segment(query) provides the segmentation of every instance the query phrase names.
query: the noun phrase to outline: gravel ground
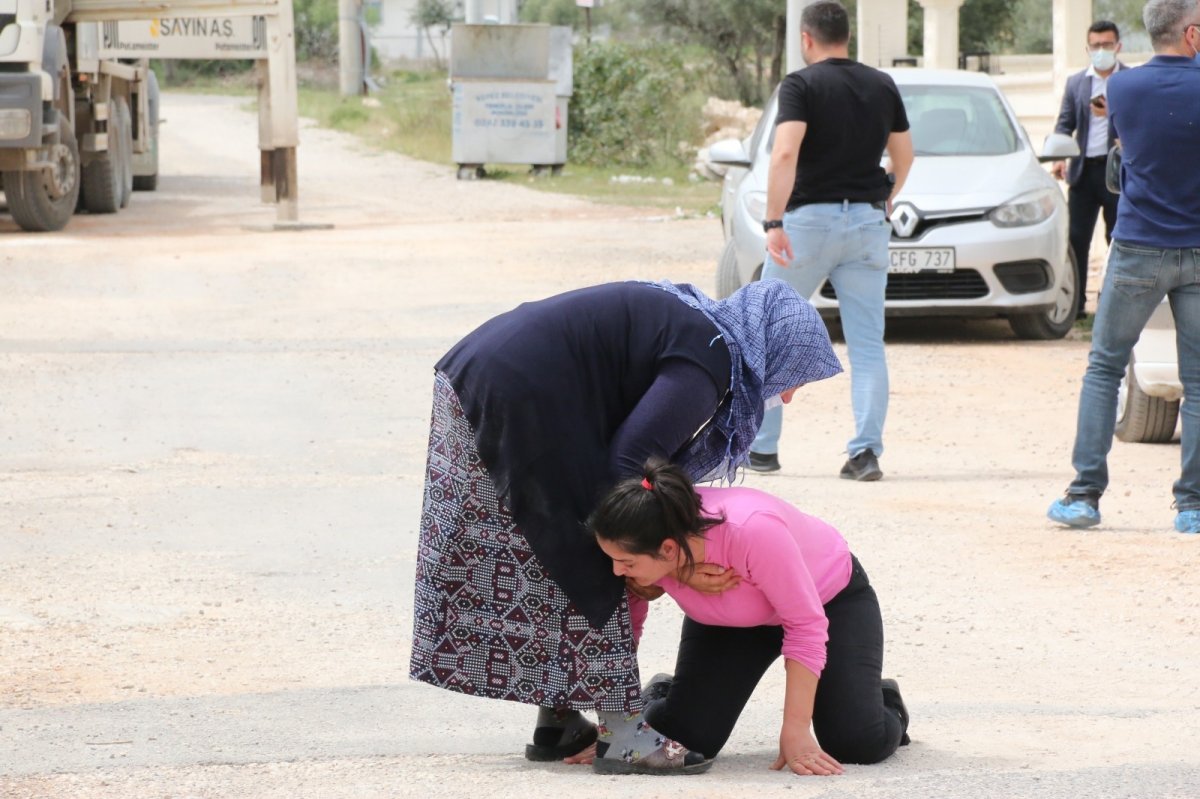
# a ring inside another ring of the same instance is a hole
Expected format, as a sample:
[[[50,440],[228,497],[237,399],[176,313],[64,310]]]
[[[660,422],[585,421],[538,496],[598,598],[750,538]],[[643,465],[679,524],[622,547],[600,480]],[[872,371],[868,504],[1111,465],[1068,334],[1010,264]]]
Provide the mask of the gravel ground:
[[[271,234],[255,230],[275,217],[258,199],[255,119],[238,99],[167,95],[160,186],[116,217],[77,217],[63,234],[28,236],[0,216],[0,796],[8,797],[454,797],[477,794],[660,797],[1196,797],[1199,793],[1200,538],[1171,533],[1170,485],[1178,468],[1178,445],[1114,445],[1104,526],[1084,533],[1054,529],[1041,514],[1069,480],[1069,451],[1086,342],[1016,342],[1003,322],[897,322],[888,326],[893,393],[883,482],[863,486],[836,479],[850,423],[846,377],[806,388],[787,411],[780,475],[745,478],[836,524],[848,538],[880,593],[888,636],[886,672],[900,680],[912,713],[913,743],[887,762],[823,780],[771,773],[782,695],[782,667],[769,672],[719,762],[708,775],[687,780],[597,777],[584,768],[526,763],[520,755],[533,719],[528,708],[452,695],[406,680],[412,577],[433,361],[475,324],[522,301],[609,279],[672,277],[711,289],[721,230],[713,219],[672,219],[486,181],[459,184],[448,169],[363,150],[341,135],[306,127],[300,152],[301,218],[333,229]],[[665,599],[654,606],[641,659],[646,674],[671,668],[680,612]]]

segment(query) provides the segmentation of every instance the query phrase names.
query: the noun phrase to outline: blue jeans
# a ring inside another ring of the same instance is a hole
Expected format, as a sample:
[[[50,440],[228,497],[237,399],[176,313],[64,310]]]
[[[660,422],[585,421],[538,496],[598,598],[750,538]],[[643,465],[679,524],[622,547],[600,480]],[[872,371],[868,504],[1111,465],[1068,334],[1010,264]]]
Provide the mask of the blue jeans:
[[[883,450],[882,433],[888,406],[888,374],[884,348],[884,304],[887,281],[888,249],[891,227],[882,211],[866,203],[806,204],[784,215],[783,223],[793,251],[793,261],[782,267],[768,256],[761,278],[786,280],[803,297],[810,298],[828,277],[836,292],[844,336],[848,347],[851,370],[851,396],[855,422],[855,434],[846,447],[852,457],[868,449],[881,456]],[[782,424],[782,408],[767,411],[751,451],[764,454],[777,453]]]
[[[1111,448],[1115,426],[1118,385],[1126,371],[1133,346],[1164,295],[1168,297],[1175,317],[1180,379],[1183,385],[1181,475],[1173,489],[1178,510],[1200,510],[1200,373],[1200,249],[1162,249],[1113,241],[1094,326],[1092,343],[1082,387],[1072,462],[1077,474],[1069,489],[1069,493],[1101,495],[1108,486],[1107,454]]]

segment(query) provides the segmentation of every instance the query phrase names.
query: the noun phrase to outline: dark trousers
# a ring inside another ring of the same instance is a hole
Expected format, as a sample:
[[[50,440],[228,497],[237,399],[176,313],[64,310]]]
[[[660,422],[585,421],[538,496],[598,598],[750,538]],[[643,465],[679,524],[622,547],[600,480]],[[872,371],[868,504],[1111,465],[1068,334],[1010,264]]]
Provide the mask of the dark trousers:
[[[1069,234],[1070,247],[1075,257],[1078,287],[1077,310],[1082,310],[1086,299],[1085,293],[1088,269],[1088,255],[1099,212],[1103,211],[1106,243],[1111,241],[1112,230],[1116,222],[1119,195],[1108,191],[1105,184],[1105,158],[1084,159],[1082,174],[1077,184],[1070,187],[1068,192]]]
[[[885,706],[881,685],[883,630],[879,602],[862,566],[854,559],[850,583],[824,607],[829,623],[826,665],[818,681],[812,722],[818,742],[826,752],[842,763],[878,763],[897,750],[903,731],[898,711]],[[742,710],[768,667],[780,656],[783,637],[782,626],[740,628],[705,625],[688,618],[684,621],[674,680],[666,698],[647,704],[646,718],[657,731],[709,757],[715,757],[727,741]]]

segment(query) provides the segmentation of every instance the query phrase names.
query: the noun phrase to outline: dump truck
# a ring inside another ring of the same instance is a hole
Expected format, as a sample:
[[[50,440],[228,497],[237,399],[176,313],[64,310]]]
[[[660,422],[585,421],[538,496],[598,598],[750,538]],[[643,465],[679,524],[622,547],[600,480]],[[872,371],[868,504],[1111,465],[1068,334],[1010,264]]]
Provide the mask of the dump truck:
[[[60,231],[77,209],[99,214],[115,213],[128,204],[133,189],[153,190],[158,184],[158,86],[147,60],[100,58],[103,23],[72,20],[72,0],[0,0],[0,185],[15,223],[26,231]]]

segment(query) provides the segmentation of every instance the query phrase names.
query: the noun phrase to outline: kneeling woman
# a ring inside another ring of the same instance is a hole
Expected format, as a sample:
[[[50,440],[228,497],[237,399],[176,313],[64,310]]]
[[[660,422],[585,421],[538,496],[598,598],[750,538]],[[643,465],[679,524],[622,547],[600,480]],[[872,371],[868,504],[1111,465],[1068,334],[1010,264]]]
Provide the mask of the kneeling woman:
[[[695,488],[683,471],[662,461],[651,461],[640,478],[625,479],[600,503],[588,524],[617,574],[643,586],[657,585],[671,595],[686,613],[674,679],[648,689],[647,700],[665,690],[665,697],[648,703],[645,718],[657,731],[710,758],[722,749],[750,695],[770,664],[781,654],[785,657],[786,691],[779,755],[772,768],[787,766],[798,774],[828,775],[842,773],[841,762],[874,763],[889,757],[907,738],[908,715],[894,680],[882,680],[883,634],[880,606],[864,571],[836,529],[767,493],[749,488]],[[732,568],[742,578],[739,585],[721,594],[702,594],[684,584],[689,574],[701,561]]]

